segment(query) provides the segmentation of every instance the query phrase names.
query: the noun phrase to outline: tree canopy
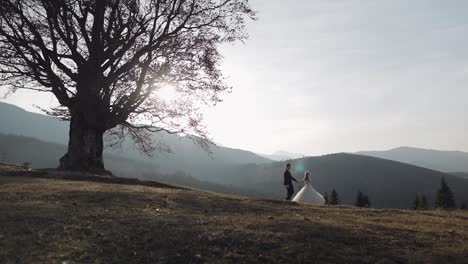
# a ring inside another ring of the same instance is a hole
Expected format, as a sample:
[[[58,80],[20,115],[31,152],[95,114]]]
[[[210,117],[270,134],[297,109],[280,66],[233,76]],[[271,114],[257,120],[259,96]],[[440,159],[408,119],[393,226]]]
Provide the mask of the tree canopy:
[[[0,9],[0,86],[9,90],[26,89],[54,94],[61,106],[50,110],[49,114],[71,120],[70,140],[68,153],[61,161],[63,167],[73,168],[102,167],[102,134],[110,130],[114,139],[121,139],[126,136],[132,137],[143,152],[150,153],[155,149],[148,133],[162,131],[194,135],[203,140],[208,140],[199,109],[204,105],[212,105],[221,101],[220,95],[230,90],[219,68],[221,56],[218,50],[220,44],[246,39],[245,18],[254,18],[255,14],[250,8],[247,0],[29,0],[3,0]],[[177,100],[164,100],[157,92],[168,87],[178,93]]]
[[[337,191],[334,189],[333,189],[329,198],[328,204],[333,205],[339,205],[341,201],[340,201]]]
[[[355,206],[360,207],[371,207],[371,204],[369,196],[365,195],[362,191],[359,190],[357,193],[355,204]]]
[[[448,185],[445,179],[446,178],[442,178],[440,188],[437,192],[435,204],[437,208],[446,209],[453,209],[456,207],[454,194]]]

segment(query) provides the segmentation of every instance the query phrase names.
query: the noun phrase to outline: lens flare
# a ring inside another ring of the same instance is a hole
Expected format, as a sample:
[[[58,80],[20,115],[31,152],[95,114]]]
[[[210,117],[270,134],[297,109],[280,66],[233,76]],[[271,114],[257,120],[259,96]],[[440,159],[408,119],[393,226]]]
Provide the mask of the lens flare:
[[[305,169],[304,161],[303,160],[299,160],[295,162],[292,165],[292,170],[294,174],[300,174],[304,173]]]

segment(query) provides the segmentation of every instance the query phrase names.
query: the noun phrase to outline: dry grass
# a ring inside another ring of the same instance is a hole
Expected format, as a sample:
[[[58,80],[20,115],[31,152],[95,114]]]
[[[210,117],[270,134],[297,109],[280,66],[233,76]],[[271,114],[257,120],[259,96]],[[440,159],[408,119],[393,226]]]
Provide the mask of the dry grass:
[[[25,172],[29,170],[25,169],[18,165],[13,164],[5,163],[0,162],[0,175],[10,174],[12,173],[21,172]]]
[[[468,213],[460,211],[423,211],[357,209],[350,207],[323,207],[299,205],[291,202],[255,200],[200,191],[81,181],[1,176],[0,181],[0,263],[335,263],[468,263]]]

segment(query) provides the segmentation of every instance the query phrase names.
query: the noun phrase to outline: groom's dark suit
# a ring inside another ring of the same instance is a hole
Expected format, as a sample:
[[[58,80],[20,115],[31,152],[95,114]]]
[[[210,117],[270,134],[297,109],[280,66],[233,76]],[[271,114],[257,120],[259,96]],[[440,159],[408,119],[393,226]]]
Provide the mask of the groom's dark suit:
[[[284,184],[286,187],[287,191],[287,195],[286,200],[291,200],[291,198],[294,193],[294,189],[292,181],[298,182],[297,181],[294,177],[293,178],[289,170],[286,170],[284,173]]]

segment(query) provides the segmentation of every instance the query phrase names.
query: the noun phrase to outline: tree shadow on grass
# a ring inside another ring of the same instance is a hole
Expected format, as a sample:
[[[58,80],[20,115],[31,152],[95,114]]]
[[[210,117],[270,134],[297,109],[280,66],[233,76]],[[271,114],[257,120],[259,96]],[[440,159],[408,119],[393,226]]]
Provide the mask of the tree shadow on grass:
[[[132,192],[96,190],[92,191],[70,190],[51,194],[39,191],[24,201],[22,196],[12,194],[11,199],[0,201],[0,259],[7,263],[25,262],[112,263],[321,263],[375,263],[386,258],[397,263],[436,263],[442,261],[448,263],[463,263],[467,254],[466,250],[456,255],[429,255],[431,243],[412,245],[418,233],[400,234],[406,230],[376,226],[364,228],[335,225],[289,215],[307,209],[307,214],[324,212],[327,208],[308,208],[292,203],[282,203],[284,211],[278,211],[278,204],[267,201],[255,201],[218,196],[202,192],[182,191],[156,192]]]

